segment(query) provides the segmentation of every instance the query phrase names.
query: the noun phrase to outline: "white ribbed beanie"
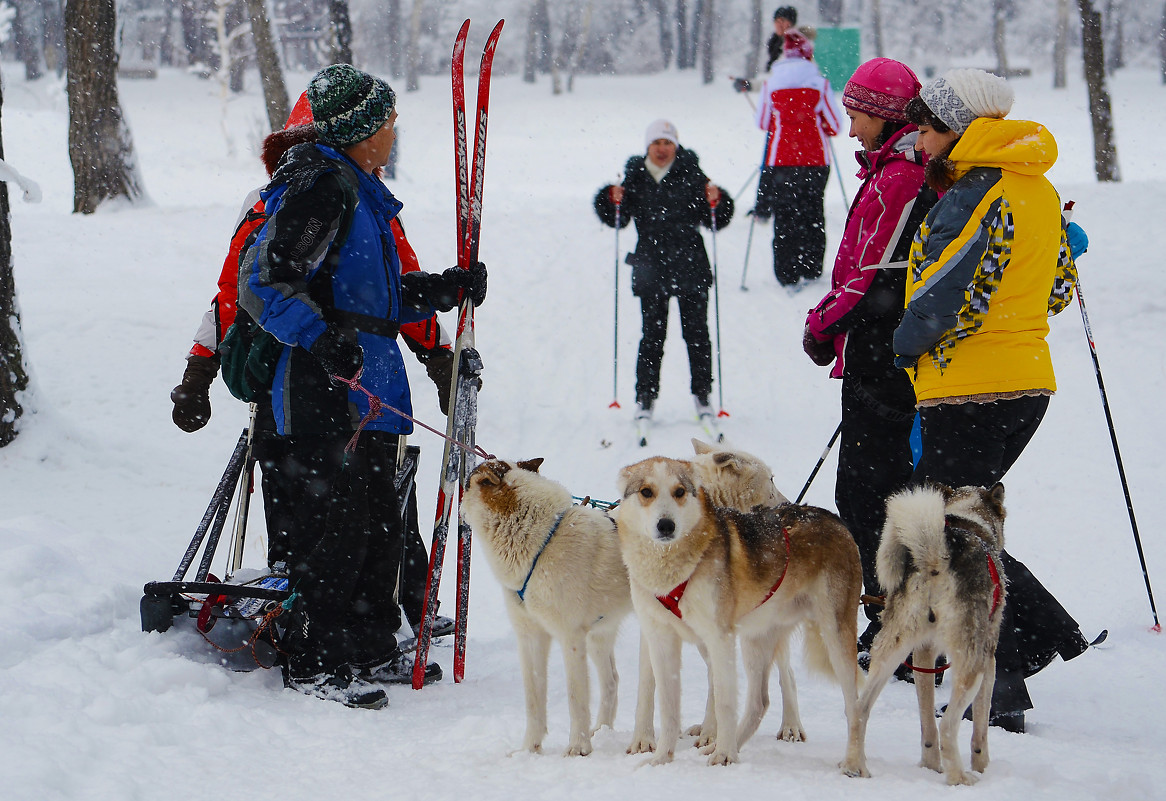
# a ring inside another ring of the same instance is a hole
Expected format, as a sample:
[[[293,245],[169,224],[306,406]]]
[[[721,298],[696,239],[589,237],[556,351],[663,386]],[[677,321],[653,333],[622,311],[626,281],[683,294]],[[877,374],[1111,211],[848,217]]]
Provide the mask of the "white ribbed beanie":
[[[1002,119],[1010,112],[1015,98],[1013,90],[1005,79],[982,70],[974,69],[955,69],[924,85],[920,91],[920,97],[937,117],[954,132],[962,134],[974,120],[981,117]]]

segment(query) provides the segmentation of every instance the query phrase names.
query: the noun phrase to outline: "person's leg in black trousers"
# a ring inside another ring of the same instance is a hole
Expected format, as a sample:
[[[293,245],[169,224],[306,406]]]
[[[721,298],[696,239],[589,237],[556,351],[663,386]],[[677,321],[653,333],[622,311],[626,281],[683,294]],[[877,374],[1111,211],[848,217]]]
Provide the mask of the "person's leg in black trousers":
[[[690,369],[690,386],[692,394],[703,401],[707,401],[712,389],[713,381],[711,348],[708,325],[708,295],[706,291],[683,293],[678,296],[682,334],[687,346]]]
[[[923,453],[911,481],[917,484],[929,480],[953,486],[974,485],[988,487],[1001,480],[1035,433],[1049,404],[1048,396],[1036,396],[983,404],[969,403],[928,407],[921,410]],[[1084,642],[1077,623],[1025,566],[1003,551],[1001,557],[1007,580],[1008,593],[997,651],[996,683],[992,701],[992,717],[1018,716],[1023,731],[1023,712],[1033,706],[1023,679],[1034,672],[1028,667],[1051,649],[1075,656],[1084,650],[1079,645]]]
[[[666,294],[652,294],[640,296],[642,319],[642,332],[637,361],[636,402],[649,409],[658,395],[659,389],[661,365],[667,329],[669,298]]]
[[[344,448],[350,437],[348,433],[287,438],[283,461],[276,467],[294,489],[291,528],[288,533],[288,559],[291,586],[301,600],[289,613],[283,643],[287,649],[289,674],[294,678],[304,678],[391,656],[397,648],[394,633],[400,624],[400,611],[393,596],[401,550],[399,519],[390,471],[379,467],[395,450],[395,436],[377,432],[363,432],[355,452],[345,457]]]
[[[835,494],[836,508],[859,548],[865,592],[870,595],[883,595],[876,573],[876,558],[885,516],[887,498],[907,485],[912,475],[913,463],[910,445],[910,434],[914,418],[914,392],[905,370],[882,376],[846,376],[842,382],[842,431],[839,439],[838,460]],[[864,632],[863,644],[868,647],[878,628],[877,623]],[[864,611],[873,624],[878,619],[880,608],[868,606]]]
[[[781,285],[792,285],[803,279],[810,280],[822,275],[825,249],[824,195],[830,167],[775,167],[774,224],[774,237],[773,246],[775,275]]]

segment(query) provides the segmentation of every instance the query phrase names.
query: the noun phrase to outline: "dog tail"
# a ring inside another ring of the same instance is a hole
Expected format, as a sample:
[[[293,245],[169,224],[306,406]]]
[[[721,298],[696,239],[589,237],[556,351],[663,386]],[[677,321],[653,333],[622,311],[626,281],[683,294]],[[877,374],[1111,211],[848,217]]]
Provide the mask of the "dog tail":
[[[838,682],[840,677],[831,661],[823,633],[813,619],[808,619],[799,627],[803,636],[803,659],[806,667],[818,674]],[[847,666],[845,670],[854,669],[857,685],[861,688],[864,675],[854,659],[845,659]]]
[[[919,487],[898,492],[888,500],[886,521],[876,559],[876,568],[880,583],[887,592],[900,587],[910,574],[920,570],[926,573],[943,570],[949,557],[944,534],[946,499],[940,489],[933,487]]]

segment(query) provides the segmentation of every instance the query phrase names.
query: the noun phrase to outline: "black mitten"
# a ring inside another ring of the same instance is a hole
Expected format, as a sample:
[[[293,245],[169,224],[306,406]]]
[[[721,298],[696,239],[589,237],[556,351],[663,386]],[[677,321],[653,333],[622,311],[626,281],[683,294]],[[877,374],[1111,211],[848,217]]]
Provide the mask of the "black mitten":
[[[463,269],[456,267],[447,269],[442,275],[461,289],[469,293],[471,303],[476,307],[481,306],[486,295],[487,289],[487,272],[485,264],[479,261],[472,263],[468,269]]]
[[[363,352],[360,346],[343,336],[335,327],[330,325],[314,342],[309,351],[321,364],[329,376],[337,376],[349,380],[356,376],[363,365]]]
[[[432,307],[438,311],[449,311],[459,303],[462,290],[469,291],[471,301],[476,306],[480,305],[486,294],[486,267],[480,262],[474,262],[468,270],[453,266],[439,274],[414,271],[403,274],[401,279],[403,296],[406,303],[416,308]]]
[[[803,349],[815,364],[822,366],[827,366],[837,358],[832,339],[824,342],[817,339],[807,326],[804,330],[803,339]]]
[[[209,399],[209,388],[218,372],[218,359],[199,355],[190,355],[181,383],[172,390],[171,399],[174,404],[172,418],[175,424],[183,431],[189,433],[199,430],[206,425],[211,415],[211,407]]]

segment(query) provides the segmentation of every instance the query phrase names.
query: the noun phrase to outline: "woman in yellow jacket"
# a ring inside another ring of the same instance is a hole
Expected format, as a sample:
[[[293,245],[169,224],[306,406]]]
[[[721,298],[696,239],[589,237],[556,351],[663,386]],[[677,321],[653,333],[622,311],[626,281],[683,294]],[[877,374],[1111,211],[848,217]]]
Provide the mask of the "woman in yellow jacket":
[[[1046,335],[1049,317],[1070,303],[1076,273],[1057,193],[1045,176],[1057,157],[1056,143],[1046,128],[1034,122],[1003,119],[1011,109],[1014,94],[1005,80],[980,70],[953,70],[926,85],[907,108],[908,119],[919,127],[918,148],[928,153],[927,181],[944,195],[927,216],[914,241],[908,267],[905,316],[894,334],[896,365],[907,369],[914,385],[922,429],[922,451],[912,482],[991,486],[1002,478],[1037,430],[1056,386]],[[1075,621],[1021,563],[1002,553],[1009,589],[998,649],[991,724],[1023,733],[1025,710],[1033,707],[1023,680],[1047,665],[1057,654],[1069,660],[1088,647]]]

